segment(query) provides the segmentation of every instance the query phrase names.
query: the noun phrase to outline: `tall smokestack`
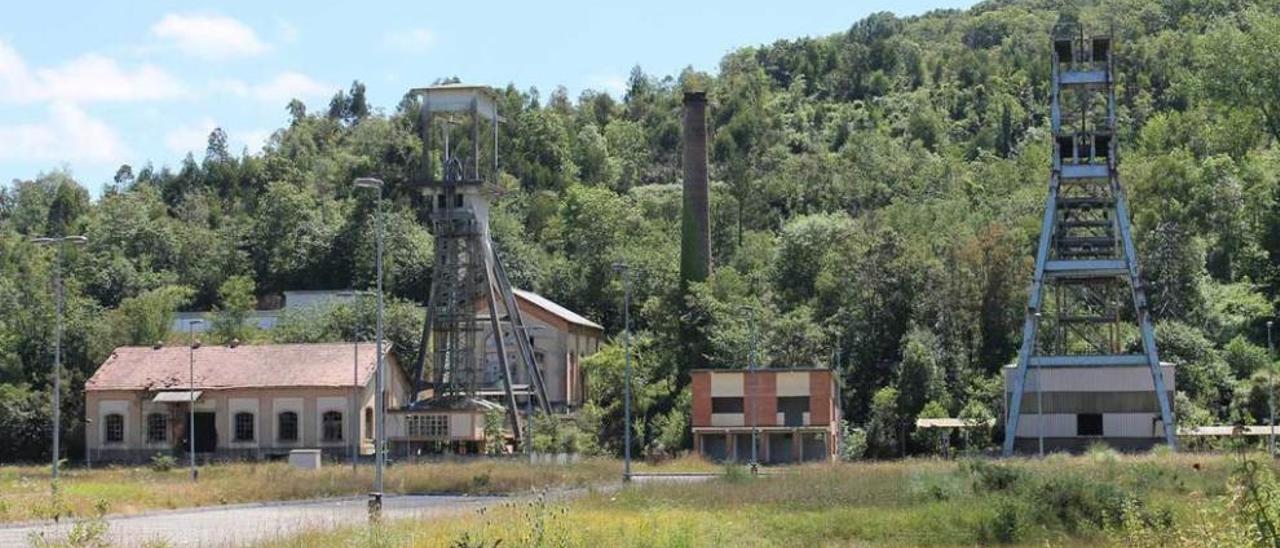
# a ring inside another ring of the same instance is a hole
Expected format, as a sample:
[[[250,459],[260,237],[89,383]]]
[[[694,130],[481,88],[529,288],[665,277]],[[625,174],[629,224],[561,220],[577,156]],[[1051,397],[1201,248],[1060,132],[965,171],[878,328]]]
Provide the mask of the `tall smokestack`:
[[[706,93],[701,91],[693,91],[684,93],[683,148],[683,197],[681,263],[681,278],[682,290],[691,282],[705,281],[710,274],[711,266],[706,108]]]

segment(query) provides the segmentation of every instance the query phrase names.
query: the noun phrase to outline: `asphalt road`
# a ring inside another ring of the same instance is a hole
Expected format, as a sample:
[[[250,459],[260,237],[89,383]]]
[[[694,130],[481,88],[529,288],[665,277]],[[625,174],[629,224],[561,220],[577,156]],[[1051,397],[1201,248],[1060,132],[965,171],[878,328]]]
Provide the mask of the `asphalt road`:
[[[367,520],[367,498],[355,498],[293,501],[206,507],[107,517],[107,537],[113,546],[139,546],[151,541],[162,540],[173,546],[237,546],[290,536],[306,530],[329,529],[363,523]],[[390,495],[384,498],[384,517],[391,520],[409,518],[428,519],[460,514],[512,499],[500,496]],[[36,534],[51,540],[65,540],[75,521],[65,520],[59,523],[0,525],[0,547],[26,546]],[[637,483],[654,482],[699,482],[713,478],[719,474],[635,474],[632,479]],[[552,491],[553,498],[569,497],[585,492],[581,490]],[[603,490],[620,488],[620,483],[597,487]]]
[[[365,498],[254,504],[189,509],[108,518],[108,538],[114,546],[136,546],[162,539],[174,546],[237,546],[291,535],[307,529],[326,529],[362,523],[367,519],[367,503]],[[432,495],[387,496],[384,500],[384,516],[388,519],[419,517],[426,519],[463,513],[504,500],[500,497],[439,496]],[[43,535],[48,539],[65,539],[74,525],[66,520],[58,524],[47,523],[0,527],[0,547],[29,545],[32,535]]]

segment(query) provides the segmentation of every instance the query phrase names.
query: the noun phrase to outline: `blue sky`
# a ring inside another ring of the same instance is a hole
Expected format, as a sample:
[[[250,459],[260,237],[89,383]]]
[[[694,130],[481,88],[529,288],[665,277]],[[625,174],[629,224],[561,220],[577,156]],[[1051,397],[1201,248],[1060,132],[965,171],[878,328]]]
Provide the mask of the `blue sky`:
[[[175,166],[190,149],[201,158],[209,130],[224,127],[235,151],[259,149],[266,137],[286,121],[285,104],[295,96],[314,110],[324,108],[334,92],[358,79],[366,84],[374,107],[392,109],[406,90],[453,74],[468,82],[538,88],[545,96],[559,84],[568,87],[572,98],[588,87],[619,94],[631,67],[638,64],[652,75],[674,74],[687,65],[713,72],[722,55],[739,47],[843,31],[856,20],[879,10],[908,16],[939,8],[967,7],[972,1],[945,0],[871,1],[801,0],[762,2],[756,8],[744,2],[651,0],[640,2],[403,2],[370,0],[334,3],[262,0],[209,3],[149,0],[122,3],[44,1],[8,5],[0,25],[0,182],[31,177],[64,166],[96,196],[121,163]]]

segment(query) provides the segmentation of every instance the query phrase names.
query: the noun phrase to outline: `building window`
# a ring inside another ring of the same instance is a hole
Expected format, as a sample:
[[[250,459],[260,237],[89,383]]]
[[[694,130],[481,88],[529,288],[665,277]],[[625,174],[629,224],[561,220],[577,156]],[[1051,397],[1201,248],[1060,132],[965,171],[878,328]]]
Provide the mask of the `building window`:
[[[124,418],[122,414],[113,413],[105,416],[104,421],[105,443],[123,443],[124,439]]]
[[[366,439],[372,439],[374,435],[374,417],[372,408],[366,408],[364,415],[365,430],[364,437]]]
[[[322,416],[322,426],[323,430],[322,435],[323,440],[329,442],[343,440],[343,417],[341,412],[337,411],[327,411]]]
[[[407,418],[407,429],[411,437],[428,438],[449,438],[449,421],[447,415],[440,414],[438,415],[409,415]]]
[[[147,441],[150,443],[162,443],[167,440],[168,428],[168,417],[161,413],[150,413],[147,417]]]
[[[1077,414],[1077,436],[1104,436],[1103,425],[1103,418],[1101,414]]]
[[[733,413],[744,413],[743,397],[711,397],[712,414]]]
[[[278,437],[280,441],[294,442],[298,440],[298,414],[292,411],[287,411],[278,414]]]
[[[783,426],[804,426],[804,420],[803,415],[810,411],[810,396],[788,396],[788,397],[777,397],[777,411],[783,414]]]
[[[254,427],[254,414],[247,412],[239,412],[234,415],[234,441],[253,441],[255,436]]]

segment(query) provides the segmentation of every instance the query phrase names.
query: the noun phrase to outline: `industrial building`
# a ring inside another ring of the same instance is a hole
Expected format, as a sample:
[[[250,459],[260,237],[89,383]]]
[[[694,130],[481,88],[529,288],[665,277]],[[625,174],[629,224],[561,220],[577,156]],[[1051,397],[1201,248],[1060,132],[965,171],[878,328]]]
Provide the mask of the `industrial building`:
[[[1020,407],[1022,412],[1015,436],[1015,453],[1038,453],[1042,434],[1045,452],[1062,451],[1080,452],[1095,442],[1104,442],[1117,449],[1131,451],[1146,450],[1163,441],[1164,427],[1149,368],[1144,365],[1137,366],[1097,368],[1082,374],[1083,369],[1062,367],[1048,368],[1032,368],[1028,371]],[[1164,361],[1161,366],[1167,397],[1171,400],[1176,389],[1174,365]],[[1016,364],[1004,367],[1006,386],[1012,386],[1012,377],[1017,371]],[[1006,390],[1006,399],[1013,396]]]
[[[713,461],[748,462],[752,457],[752,433],[756,433],[756,461],[765,464],[834,460],[837,454],[841,412],[835,378],[830,369],[807,368],[803,369],[755,369],[751,370],[701,369],[692,372],[692,430],[695,453]]]
[[[373,343],[263,345],[122,347],[115,349],[86,383],[86,446],[94,462],[143,462],[157,454],[186,454],[190,449],[191,410],[194,405],[195,451],[202,459],[259,459],[286,456],[291,449],[320,449],[330,457],[349,456],[354,445],[359,452],[371,452],[374,412],[372,380],[377,360]],[[389,405],[403,405],[408,394],[408,379],[392,354],[386,356]]]

